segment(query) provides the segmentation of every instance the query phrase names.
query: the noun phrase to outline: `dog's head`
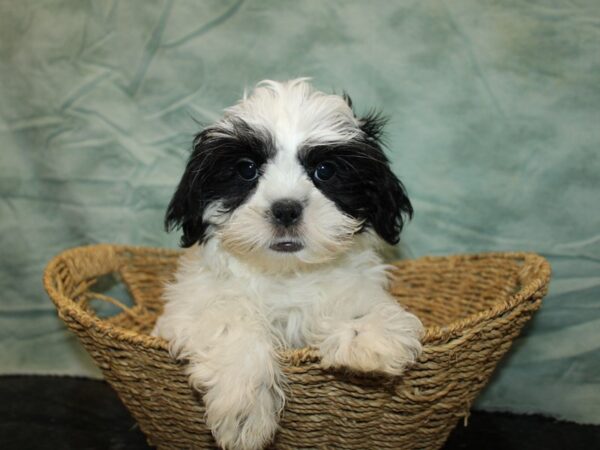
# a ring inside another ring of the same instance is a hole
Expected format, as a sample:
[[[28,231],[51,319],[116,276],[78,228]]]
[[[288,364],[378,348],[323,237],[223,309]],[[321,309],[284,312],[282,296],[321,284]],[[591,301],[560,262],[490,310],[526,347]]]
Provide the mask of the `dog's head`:
[[[412,208],[402,185],[390,168],[380,142],[383,120],[374,113],[360,119],[355,116],[349,96],[330,95],[314,90],[303,78],[283,83],[264,81],[234,106],[226,110],[223,118],[197,135],[183,176],[168,208],[165,222],[168,229],[181,227],[183,233],[181,244],[184,248],[216,237],[226,251],[252,260],[284,265],[317,263],[329,260],[347,251],[365,230],[391,244],[398,242],[404,216],[412,216]]]

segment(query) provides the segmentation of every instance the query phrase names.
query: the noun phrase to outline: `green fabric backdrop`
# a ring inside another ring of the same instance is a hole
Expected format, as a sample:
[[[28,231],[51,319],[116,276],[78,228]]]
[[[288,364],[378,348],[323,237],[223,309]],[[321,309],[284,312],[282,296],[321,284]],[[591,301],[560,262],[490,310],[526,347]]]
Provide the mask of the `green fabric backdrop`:
[[[545,1],[426,0],[418,1],[160,1],[2,0],[0,10],[0,373],[45,373],[99,376],[87,357],[59,321],[40,284],[43,265],[60,250],[81,244],[111,242],[174,247],[177,238],[162,231],[162,216],[200,122],[211,121],[259,79],[311,76],[318,88],[350,92],[359,110],[379,107],[391,116],[388,136],[395,170],[406,183],[417,213],[402,239],[413,255],[510,250],[538,251],[550,259],[555,275],[547,301],[477,405],[481,408],[543,413],[584,422],[600,422],[600,4],[597,0]]]

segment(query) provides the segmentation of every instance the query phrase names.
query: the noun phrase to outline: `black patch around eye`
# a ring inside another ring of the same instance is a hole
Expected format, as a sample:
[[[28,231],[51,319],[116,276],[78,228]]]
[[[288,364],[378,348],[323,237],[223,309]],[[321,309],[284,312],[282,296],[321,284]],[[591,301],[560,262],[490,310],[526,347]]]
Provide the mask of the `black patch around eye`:
[[[258,181],[258,168],[274,155],[275,149],[271,136],[266,132],[252,128],[245,122],[237,120],[226,126],[216,126],[205,129],[195,137],[193,149],[178,187],[170,202],[165,219],[165,227],[169,230],[181,228],[183,232],[180,245],[187,247],[204,240],[206,230],[209,224],[204,222],[202,217],[207,206],[216,201],[221,201],[225,211],[230,211],[241,205],[255,188]],[[239,166],[240,161],[251,161],[251,165]],[[253,173],[255,167],[257,173]]]
[[[392,244],[398,242],[405,216],[411,217],[413,209],[401,183],[391,170],[387,159],[377,139],[380,132],[379,126],[369,122],[369,136],[365,133],[357,138],[347,142],[313,146],[304,148],[299,153],[299,160],[320,191],[337,205],[339,209],[353,217],[364,220],[364,228],[373,228],[381,238]],[[324,181],[319,180],[316,174],[324,160],[335,164],[335,175]]]

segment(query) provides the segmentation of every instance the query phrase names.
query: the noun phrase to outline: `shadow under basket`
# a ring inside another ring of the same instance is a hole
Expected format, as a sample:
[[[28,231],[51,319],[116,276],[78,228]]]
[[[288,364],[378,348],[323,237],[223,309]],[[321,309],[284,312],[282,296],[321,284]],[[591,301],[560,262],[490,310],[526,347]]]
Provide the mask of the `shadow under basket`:
[[[320,367],[318,351],[309,348],[282,352],[283,371],[289,382],[286,404],[272,448],[283,449],[329,448],[336,449],[440,449],[457,421],[468,418],[470,406],[523,326],[540,306],[550,279],[550,266],[544,258],[530,253],[496,253],[445,257],[430,257],[394,263],[391,291],[401,304],[419,317],[427,328],[423,352],[417,363],[398,378],[325,370]],[[76,334],[147,436],[150,445],[163,449],[216,448],[215,443],[203,420],[205,410],[200,394],[189,388],[184,364],[170,358],[167,341],[148,335],[162,309],[161,293],[165,282],[172,278],[180,251],[103,244],[68,250],[55,257],[44,271],[44,286],[68,328]],[[133,300],[133,306],[128,306],[98,291],[98,284],[111,275],[124,284]],[[93,307],[96,298],[121,306],[122,312],[108,317],[101,317]]]

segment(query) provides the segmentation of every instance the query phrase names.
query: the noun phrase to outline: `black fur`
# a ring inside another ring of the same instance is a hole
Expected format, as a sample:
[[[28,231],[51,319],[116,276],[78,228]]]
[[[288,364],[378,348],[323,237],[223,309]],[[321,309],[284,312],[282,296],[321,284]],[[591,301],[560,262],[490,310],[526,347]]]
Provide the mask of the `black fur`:
[[[361,129],[366,137],[376,142],[381,148],[384,127],[387,123],[387,118],[375,110],[372,110],[359,120]],[[343,91],[342,98],[354,113],[353,103],[352,99],[346,91]]]
[[[413,209],[402,184],[390,169],[389,162],[380,144],[381,134],[385,120],[374,112],[360,120],[363,135],[349,142],[316,146],[304,148],[299,154],[300,160],[316,186],[343,211],[353,217],[364,220],[364,228],[372,227],[380,237],[391,244],[397,243],[406,217],[412,217]],[[329,161],[336,165],[336,173],[330,180],[322,182],[314,178],[313,173],[318,164],[324,161]]]
[[[383,135],[383,129],[387,123],[387,118],[382,115],[374,110],[367,114],[367,115],[360,119],[360,127],[363,132],[367,138],[373,141],[377,145],[381,147]]]
[[[245,157],[251,159],[261,167],[274,153],[274,146],[268,133],[253,129],[242,121],[235,121],[232,129],[211,127],[199,133],[194,140],[193,151],[188,160],[185,171],[167,210],[165,224],[167,231],[178,228],[182,228],[181,246],[188,247],[198,242],[203,242],[209,224],[203,221],[202,217],[207,206],[215,200],[221,200],[227,212],[239,207],[256,187],[258,180],[246,181],[238,175],[235,169],[236,162]]]

